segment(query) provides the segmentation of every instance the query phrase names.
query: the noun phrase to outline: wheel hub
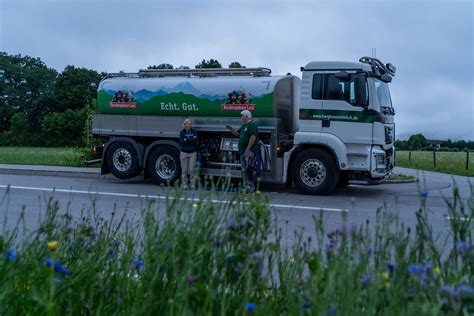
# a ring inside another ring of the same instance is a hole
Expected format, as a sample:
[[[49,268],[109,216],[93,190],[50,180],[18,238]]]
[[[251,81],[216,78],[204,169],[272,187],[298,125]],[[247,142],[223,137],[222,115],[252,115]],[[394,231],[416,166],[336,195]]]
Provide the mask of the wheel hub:
[[[321,185],[326,179],[327,171],[325,165],[318,159],[313,158],[307,160],[301,165],[300,172],[300,177],[303,182],[306,186],[312,187],[316,187]]]
[[[168,154],[164,154],[164,155],[159,156],[155,164],[155,169],[157,173],[162,179],[167,180],[171,180],[174,176],[176,172],[177,167],[175,162],[173,158],[169,155]]]
[[[127,149],[123,148],[119,148],[114,152],[113,157],[113,164],[116,169],[122,172],[124,172],[130,169],[132,164],[132,158],[131,154]]]

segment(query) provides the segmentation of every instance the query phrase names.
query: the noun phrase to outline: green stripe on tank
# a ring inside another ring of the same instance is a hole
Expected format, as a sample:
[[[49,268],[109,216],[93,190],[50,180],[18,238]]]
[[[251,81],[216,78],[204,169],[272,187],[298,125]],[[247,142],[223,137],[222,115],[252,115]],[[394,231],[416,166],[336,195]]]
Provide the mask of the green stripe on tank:
[[[333,110],[311,109],[299,109],[299,120],[317,120],[328,119],[332,121],[339,121],[361,123],[368,123],[381,122],[381,115],[367,115],[360,111]]]

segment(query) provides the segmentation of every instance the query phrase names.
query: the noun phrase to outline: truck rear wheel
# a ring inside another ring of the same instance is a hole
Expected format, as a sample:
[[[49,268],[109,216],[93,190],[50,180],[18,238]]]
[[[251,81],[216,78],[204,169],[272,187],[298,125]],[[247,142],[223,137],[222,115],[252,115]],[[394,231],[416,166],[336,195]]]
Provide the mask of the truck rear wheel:
[[[293,180],[297,188],[306,194],[319,195],[323,195],[331,193],[334,189],[339,180],[339,172],[331,155],[324,150],[313,148],[301,152],[296,158],[292,167],[292,174]]]
[[[172,184],[180,177],[181,173],[181,169],[179,157],[179,152],[177,149],[167,146],[161,146],[154,149],[150,155],[148,159],[147,166],[149,174],[153,182],[160,184]]]
[[[111,144],[107,151],[107,167],[111,170],[112,174],[118,178],[123,179],[129,179],[135,177],[139,175],[141,171],[138,162],[138,156],[136,151],[133,145],[127,142],[122,141],[118,141]]]

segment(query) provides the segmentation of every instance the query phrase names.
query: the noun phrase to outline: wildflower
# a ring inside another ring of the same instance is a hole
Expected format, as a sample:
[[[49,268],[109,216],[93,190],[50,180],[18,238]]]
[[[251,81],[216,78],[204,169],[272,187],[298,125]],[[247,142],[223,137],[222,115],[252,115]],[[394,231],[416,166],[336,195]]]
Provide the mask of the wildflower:
[[[327,315],[331,315],[336,313],[337,310],[336,307],[333,306],[331,307],[327,310]]]
[[[424,271],[424,269],[422,265],[419,265],[415,263],[411,263],[408,268],[408,272],[415,275],[421,275]]]
[[[45,260],[45,264],[47,267],[51,267],[54,263],[54,261],[50,258],[49,258]]]
[[[200,206],[196,203],[194,203],[193,206],[193,208],[197,208]]]
[[[312,305],[309,303],[303,303],[301,307],[302,311],[303,310],[311,309]]]
[[[428,192],[426,191],[423,191],[419,192],[419,195],[422,197],[427,197],[428,196]]]
[[[440,290],[442,294],[444,294],[450,298],[452,300],[458,300],[459,298],[458,293],[455,288],[452,287],[448,285],[443,285]]]
[[[50,241],[52,242],[48,242],[47,245],[49,250],[53,251],[57,249],[58,245],[58,241]]]
[[[389,273],[393,273],[395,269],[395,264],[393,262],[389,262],[387,265],[387,270],[388,268]]]
[[[389,276],[388,272],[383,272],[381,275],[381,276],[384,280],[388,280]]]
[[[386,283],[385,281],[385,288],[389,289],[391,287],[391,283],[387,281]]]
[[[456,248],[458,252],[463,258],[468,256],[472,250],[472,245],[464,241],[461,241],[456,243]]]
[[[136,270],[139,270],[143,268],[144,266],[144,261],[142,260],[137,258],[137,259],[134,260],[134,265]]]
[[[246,304],[246,311],[249,313],[253,313],[256,309],[256,304],[252,302],[250,302]]]
[[[432,270],[435,275],[440,276],[441,274],[441,269],[438,267],[434,267],[436,268],[432,268],[434,269]]]
[[[188,278],[188,280],[187,280],[189,285],[193,285],[197,280],[197,277],[196,277],[192,275],[191,274]]]
[[[463,284],[459,286],[458,285],[457,291],[459,295],[463,298],[474,298],[474,289],[472,286],[464,284]]]
[[[372,247],[368,247],[367,251],[369,255],[373,253],[373,248]]]
[[[335,247],[333,243],[331,242],[330,242],[326,244],[326,250],[327,252],[331,252],[334,248]]]
[[[9,248],[8,248],[6,252],[6,260],[9,261],[13,261],[17,258],[17,254],[13,249]]]
[[[65,276],[69,274],[68,270],[58,261],[54,262],[54,270],[59,273]]]

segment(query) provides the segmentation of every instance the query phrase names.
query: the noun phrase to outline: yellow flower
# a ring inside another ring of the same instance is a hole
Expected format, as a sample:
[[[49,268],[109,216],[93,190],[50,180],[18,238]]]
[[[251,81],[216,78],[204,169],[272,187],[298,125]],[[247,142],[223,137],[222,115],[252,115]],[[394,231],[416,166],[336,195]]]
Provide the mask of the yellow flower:
[[[389,282],[385,282],[385,286],[387,289],[391,287],[391,283]]]
[[[382,278],[386,280],[390,277],[389,276],[388,272],[383,272],[382,274]]]
[[[434,274],[439,275],[437,276],[441,275],[441,269],[438,267],[434,267],[436,268],[432,268],[434,269],[432,270]]]
[[[51,241],[50,243],[49,241],[47,245],[49,250],[56,250],[58,246],[58,242],[56,241]]]

